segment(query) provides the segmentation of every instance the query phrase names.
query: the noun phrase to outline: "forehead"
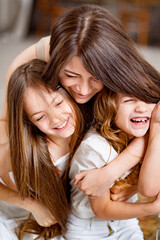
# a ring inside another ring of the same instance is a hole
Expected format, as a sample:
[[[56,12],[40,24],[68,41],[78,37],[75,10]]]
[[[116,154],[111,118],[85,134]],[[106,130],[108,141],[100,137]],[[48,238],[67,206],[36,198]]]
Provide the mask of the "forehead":
[[[132,98],[137,99],[137,98],[128,94],[121,93],[117,92],[119,93],[116,93],[116,98],[120,100],[126,98]]]
[[[33,99],[37,99],[37,98],[45,100],[46,98],[46,100],[50,97],[57,99],[55,98],[60,94],[56,91],[50,90],[42,86],[37,87],[39,88],[29,87],[27,88],[24,95],[24,100],[25,102],[32,98]]]
[[[54,101],[62,95],[60,93],[56,91],[52,91],[44,88],[42,87],[37,88],[29,87],[28,87],[25,92],[24,96],[24,100],[23,102],[24,106],[24,110],[27,112],[31,112],[35,110],[41,109],[52,102],[53,101]]]
[[[79,72],[88,72],[85,67],[84,64],[79,56],[73,56],[65,65],[63,69],[64,70],[73,70],[78,73]]]

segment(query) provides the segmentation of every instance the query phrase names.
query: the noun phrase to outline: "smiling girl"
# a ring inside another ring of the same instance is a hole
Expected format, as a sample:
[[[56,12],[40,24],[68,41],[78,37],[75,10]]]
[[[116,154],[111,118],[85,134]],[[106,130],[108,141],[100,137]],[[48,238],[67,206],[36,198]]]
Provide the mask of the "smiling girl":
[[[99,169],[99,178],[103,177],[102,171],[103,173],[103,166],[110,164],[114,161],[116,170],[121,172],[124,165],[120,166],[116,157],[120,152],[124,150],[131,140],[133,141],[137,138],[142,139],[149,129],[152,112],[156,104],[154,103],[148,103],[136,98],[136,97],[119,93],[115,93],[105,88],[98,94],[94,107],[95,111],[95,119],[94,128],[88,131],[72,159],[69,175],[71,182],[71,212],[67,226],[68,230],[66,234],[67,239],[86,239],[99,239],[138,240],[143,239],[143,234],[140,229],[136,217],[155,214],[159,213],[160,207],[160,196],[158,195],[156,201],[149,203],[134,203],[137,199],[135,195],[127,202],[122,202],[112,201],[110,198],[110,192],[109,188],[101,197],[94,198],[86,195],[81,191],[78,188],[73,181],[75,174],[88,169]],[[129,171],[119,178],[117,181],[121,180],[131,172]],[[134,172],[134,168],[130,170]],[[114,175],[114,171],[110,173]],[[98,218],[102,219],[101,222]],[[137,147],[137,152],[139,151]]]
[[[32,217],[22,225],[19,237],[21,240],[25,230],[40,235],[46,239],[65,232],[69,208],[66,192],[67,173],[71,156],[79,135],[82,128],[81,114],[78,108],[68,95],[64,89],[60,88],[56,91],[51,90],[50,86],[46,83],[42,77],[42,73],[47,63],[40,60],[33,60],[16,69],[12,75],[8,87],[8,130],[11,160],[11,172],[1,176],[7,186],[1,184],[1,200],[6,202],[6,204],[1,203],[0,208],[1,215],[0,220],[0,239],[6,239],[10,240],[17,239],[14,229],[18,220],[24,219],[32,212]],[[33,239],[31,234],[27,239]]]

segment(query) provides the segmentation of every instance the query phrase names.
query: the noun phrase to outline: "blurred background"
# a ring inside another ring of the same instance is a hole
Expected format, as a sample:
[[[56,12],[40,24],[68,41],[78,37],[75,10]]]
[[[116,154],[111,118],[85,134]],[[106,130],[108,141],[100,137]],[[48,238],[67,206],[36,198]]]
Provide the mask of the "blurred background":
[[[5,77],[9,66],[12,61],[19,53],[32,44],[38,41],[42,37],[50,34],[51,25],[55,22],[57,18],[71,7],[86,3],[101,5],[108,9],[110,12],[121,20],[126,30],[128,31],[136,46],[141,53],[149,62],[152,65],[160,72],[160,0],[105,0],[94,0],[90,1],[86,0],[22,0],[0,0],[0,112],[2,109],[4,98]],[[152,216],[149,218],[141,218],[140,221],[142,229],[145,235],[145,240],[154,240],[156,230],[160,223],[158,216]]]
[[[40,39],[42,37],[50,34],[51,25],[55,22],[58,17],[71,7],[86,3],[97,4],[105,7],[114,15],[120,19],[133,40],[142,54],[156,69],[160,70],[160,0],[91,0],[93,1],[85,0],[0,0],[0,112],[2,108],[4,96],[4,89],[6,72],[12,60],[23,50]]]

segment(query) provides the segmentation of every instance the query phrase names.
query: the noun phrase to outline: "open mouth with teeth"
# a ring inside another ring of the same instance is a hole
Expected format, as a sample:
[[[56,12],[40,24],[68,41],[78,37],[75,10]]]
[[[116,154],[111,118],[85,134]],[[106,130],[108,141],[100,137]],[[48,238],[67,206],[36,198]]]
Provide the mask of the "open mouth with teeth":
[[[138,117],[130,119],[131,122],[137,124],[144,124],[148,122],[150,118],[148,117]]]
[[[65,122],[58,127],[57,127],[53,129],[57,129],[60,130],[65,128],[66,127],[67,127],[69,121],[69,117]]]

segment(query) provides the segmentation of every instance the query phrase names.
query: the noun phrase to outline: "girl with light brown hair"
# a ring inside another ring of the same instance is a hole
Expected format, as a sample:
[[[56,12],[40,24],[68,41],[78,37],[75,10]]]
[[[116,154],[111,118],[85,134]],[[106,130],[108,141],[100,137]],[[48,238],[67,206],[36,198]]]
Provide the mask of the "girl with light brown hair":
[[[51,88],[41,76],[47,63],[40,60],[35,59],[17,68],[11,77],[8,87],[7,103],[8,105],[8,131],[11,161],[13,176],[14,180],[12,181],[9,175],[2,176],[2,179],[7,179],[5,190],[1,189],[3,194],[3,201],[14,204],[7,207],[0,219],[0,230],[0,239],[17,239],[12,228],[16,222],[26,216],[31,212],[32,216],[23,223],[18,230],[20,240],[26,232],[34,233],[42,237],[46,240],[59,234],[63,234],[66,230],[66,223],[68,216],[69,208],[67,196],[67,174],[71,157],[79,136],[82,129],[82,120],[80,111],[74,102],[64,89],[60,88],[54,91]],[[12,211],[14,215],[7,220],[7,214]],[[34,237],[30,234],[26,239],[31,239]],[[26,210],[17,209],[14,205],[22,208]],[[20,217],[16,219],[18,213]]]
[[[95,120],[91,129],[87,133],[78,148],[72,159],[69,174],[71,189],[71,201],[70,208],[71,212],[69,216],[67,227],[68,230],[65,234],[66,239],[99,239],[138,240],[144,239],[143,234],[139,227],[137,217],[158,214],[160,209],[160,193],[156,196],[156,200],[149,203],[134,203],[137,199],[136,195],[130,198],[128,202],[112,201],[110,197],[110,189],[106,190],[104,194],[99,197],[94,198],[92,196],[87,196],[75,185],[73,181],[75,174],[85,170],[94,169],[99,172],[94,180],[95,183],[100,178],[107,184],[103,178],[103,168],[113,162],[117,173],[122,171],[121,170],[124,166],[119,164],[118,158],[116,159],[117,155],[121,153],[128,146],[129,142],[133,141],[137,138],[143,138],[148,132],[150,125],[152,112],[157,103],[145,101],[145,96],[143,101],[130,94],[116,93],[104,87],[104,88],[98,95],[94,105]],[[116,180],[119,186],[128,187],[124,179],[131,172],[132,174],[130,180],[135,180],[134,177],[136,173],[138,177],[140,165],[135,166],[137,162],[131,166],[134,167]],[[150,155],[154,161],[154,154]],[[114,168],[110,175],[114,175]],[[157,99],[160,94],[157,93]]]

